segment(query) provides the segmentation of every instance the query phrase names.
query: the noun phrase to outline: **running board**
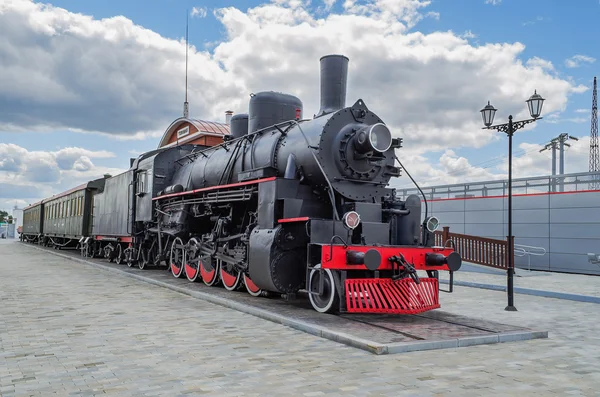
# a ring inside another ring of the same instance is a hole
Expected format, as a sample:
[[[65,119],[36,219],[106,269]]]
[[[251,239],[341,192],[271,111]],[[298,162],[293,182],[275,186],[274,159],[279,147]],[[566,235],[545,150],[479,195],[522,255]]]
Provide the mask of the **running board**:
[[[345,284],[346,310],[350,313],[374,313],[397,314],[416,314],[441,307],[439,301],[438,280],[434,278],[421,278],[418,285],[410,277],[399,280],[377,279],[346,279]]]

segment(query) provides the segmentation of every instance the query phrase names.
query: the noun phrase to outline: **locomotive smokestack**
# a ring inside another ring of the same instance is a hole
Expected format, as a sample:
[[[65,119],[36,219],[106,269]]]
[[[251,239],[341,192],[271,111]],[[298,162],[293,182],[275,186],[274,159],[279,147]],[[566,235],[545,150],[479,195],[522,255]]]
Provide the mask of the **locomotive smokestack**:
[[[349,60],[346,56],[340,55],[325,55],[320,60],[321,102],[321,106],[318,116],[336,111],[345,107],[348,64]]]

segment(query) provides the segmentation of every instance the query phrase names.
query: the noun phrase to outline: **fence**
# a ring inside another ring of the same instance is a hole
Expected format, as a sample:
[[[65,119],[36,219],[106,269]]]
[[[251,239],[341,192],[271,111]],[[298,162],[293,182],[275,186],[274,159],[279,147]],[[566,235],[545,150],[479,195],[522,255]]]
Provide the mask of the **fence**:
[[[512,191],[514,195],[526,194],[585,191],[594,190],[600,190],[600,172],[587,172],[585,173],[578,173],[544,176],[521,178],[513,178],[512,183]],[[465,198],[499,196],[506,196],[508,192],[508,180],[490,180],[486,181],[482,181],[459,184],[441,185],[421,188],[428,200],[433,199]],[[396,188],[396,193],[399,198],[404,199],[411,194],[420,194],[416,188],[412,187],[408,188]]]
[[[508,269],[508,240],[494,239],[449,232],[449,227],[443,227],[443,231],[435,231],[435,246],[444,246],[451,240],[455,251],[459,253],[464,261],[491,267],[503,269]],[[514,236],[513,238],[513,260],[514,258]]]

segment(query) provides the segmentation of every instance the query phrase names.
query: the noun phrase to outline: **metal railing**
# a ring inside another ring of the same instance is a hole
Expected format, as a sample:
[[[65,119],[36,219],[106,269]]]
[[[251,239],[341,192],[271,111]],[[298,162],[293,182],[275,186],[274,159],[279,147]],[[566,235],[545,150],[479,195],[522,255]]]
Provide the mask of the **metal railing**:
[[[513,178],[512,183],[512,191],[514,195],[523,194],[527,194],[561,192],[600,190],[600,172],[587,172],[585,173],[577,173],[521,178]],[[422,187],[423,192],[428,199],[440,199],[503,196],[508,195],[508,180],[490,180],[486,181],[479,181],[460,184],[451,184],[426,187]],[[420,194],[416,188],[396,188],[396,196],[404,200],[408,195],[415,194]]]
[[[519,244],[514,244],[514,255],[520,257],[527,255],[528,261],[528,271],[531,272],[531,256],[544,256],[546,253],[546,249],[542,247],[531,246]]]
[[[508,251],[508,240],[494,239],[449,232],[449,227],[444,227],[442,231],[435,231],[435,246],[445,246],[450,242],[452,243],[454,250],[460,254],[463,261],[501,269],[508,269]]]

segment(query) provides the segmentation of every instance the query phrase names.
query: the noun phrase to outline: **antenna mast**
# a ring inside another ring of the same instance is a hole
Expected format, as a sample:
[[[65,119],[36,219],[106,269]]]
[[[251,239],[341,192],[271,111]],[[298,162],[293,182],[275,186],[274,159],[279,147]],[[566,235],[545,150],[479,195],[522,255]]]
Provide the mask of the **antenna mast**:
[[[594,77],[593,89],[591,123],[590,142],[589,165],[589,172],[600,172],[600,159],[598,135],[598,126],[597,103],[597,88],[596,77]],[[600,175],[594,175],[592,178],[592,182],[589,187],[591,190],[600,189]]]
[[[185,79],[185,100],[184,104],[183,117],[188,118],[189,118],[189,114],[188,91],[188,35],[189,17],[189,13],[186,9],[186,56]]]

